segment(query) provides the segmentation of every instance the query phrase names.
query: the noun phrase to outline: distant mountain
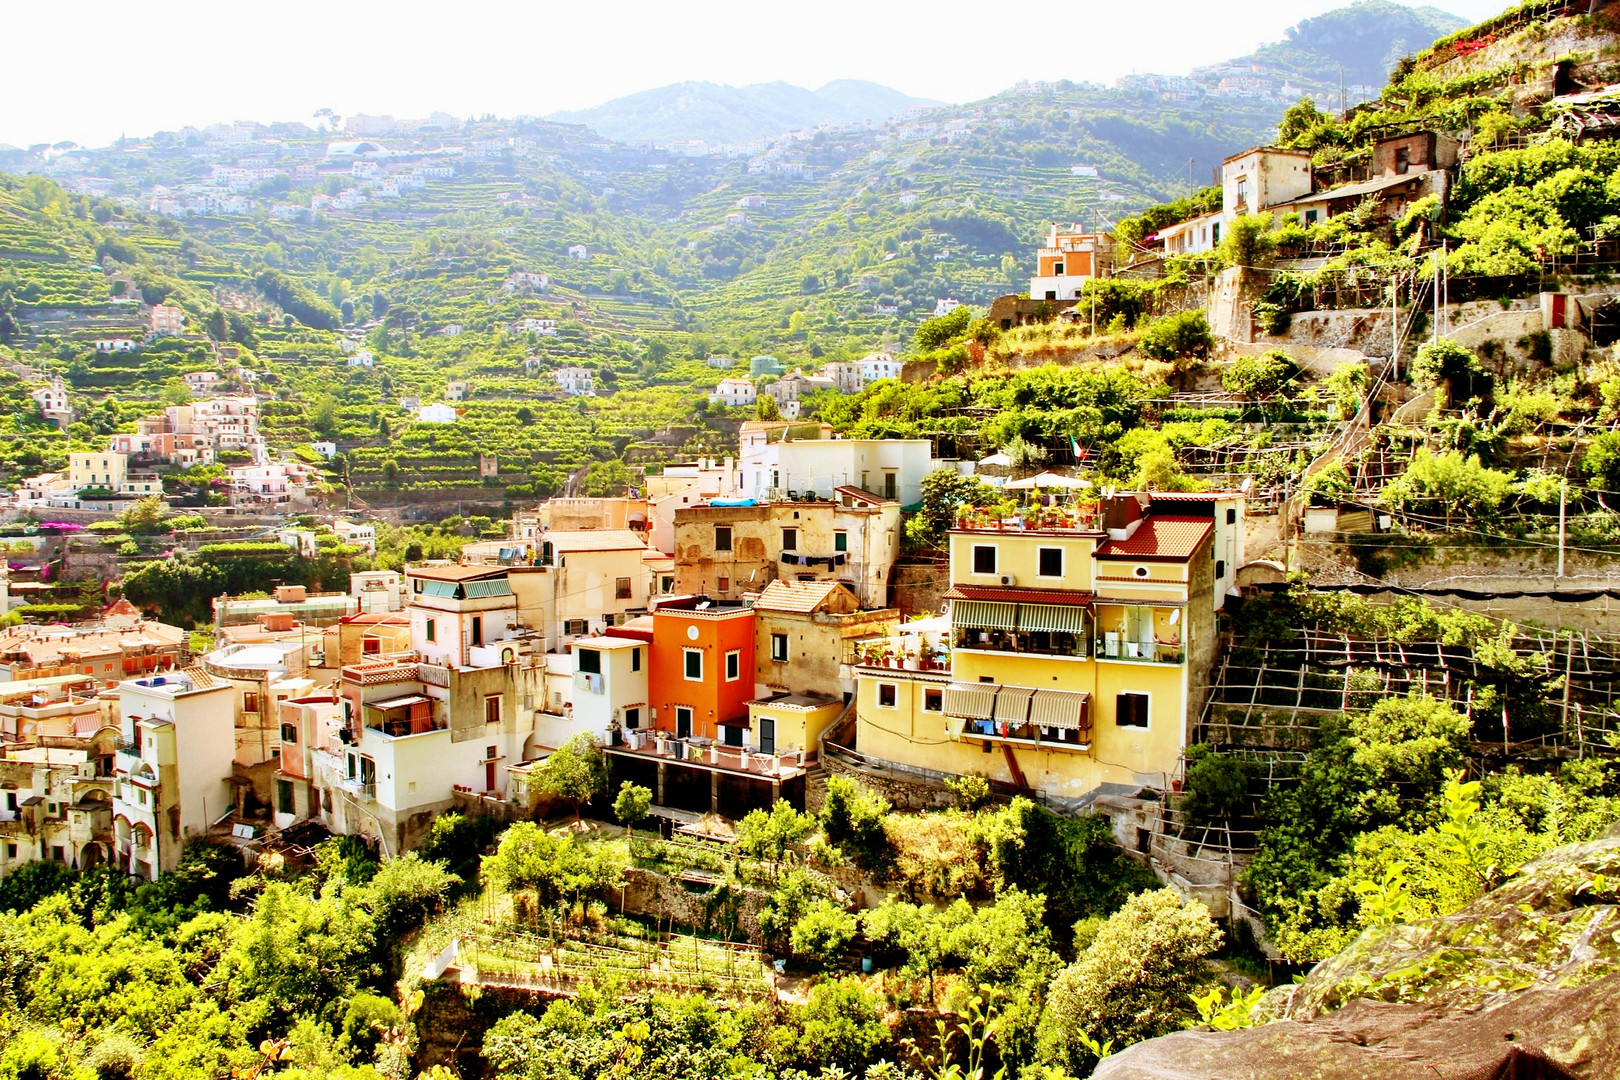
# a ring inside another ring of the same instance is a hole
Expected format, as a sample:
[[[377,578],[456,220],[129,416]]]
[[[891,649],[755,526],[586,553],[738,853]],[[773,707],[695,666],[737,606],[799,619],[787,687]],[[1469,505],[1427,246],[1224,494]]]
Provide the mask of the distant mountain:
[[[839,80],[812,91],[780,81],[736,87],[707,82],[684,82],[637,93],[588,109],[553,114],[547,118],[558,122],[583,124],[604,135],[626,143],[647,140],[664,145],[697,139],[710,144],[744,143],[830,122],[840,124],[864,120],[883,121],[912,106],[937,104],[867,81]]]
[[[1468,20],[1432,7],[1409,7],[1386,0],[1362,0],[1302,21],[1287,31],[1283,41],[1262,46],[1251,58],[1256,62],[1288,69],[1308,79],[1335,81],[1342,66],[1345,82],[1382,88],[1397,60],[1427,47],[1435,40],[1470,24]]]

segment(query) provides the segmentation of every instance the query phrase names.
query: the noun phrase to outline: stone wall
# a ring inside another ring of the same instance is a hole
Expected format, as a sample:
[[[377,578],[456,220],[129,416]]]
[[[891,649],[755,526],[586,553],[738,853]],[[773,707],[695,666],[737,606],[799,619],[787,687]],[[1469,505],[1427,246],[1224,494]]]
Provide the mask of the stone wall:
[[[716,887],[693,884],[693,888],[670,876],[646,869],[630,868],[625,871],[626,886],[622,897],[625,912],[664,922],[672,920],[675,925],[722,933],[726,914],[712,901]],[[737,892],[737,934],[755,945],[764,945],[757,917],[770,895],[760,889],[744,888]]]
[[[945,561],[935,563],[898,563],[892,571],[892,604],[906,616],[939,613],[943,604],[943,596],[950,586],[948,567]]]
[[[888,800],[896,811],[915,811],[947,808],[956,805],[955,797],[940,779],[918,773],[860,765],[842,758],[829,755],[821,760],[821,766],[829,776],[842,776],[857,782]]]

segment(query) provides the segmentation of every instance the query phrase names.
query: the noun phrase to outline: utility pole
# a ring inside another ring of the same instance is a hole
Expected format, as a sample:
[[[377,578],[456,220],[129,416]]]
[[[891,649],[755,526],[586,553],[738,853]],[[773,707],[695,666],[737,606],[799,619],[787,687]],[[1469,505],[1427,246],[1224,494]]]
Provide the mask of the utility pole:
[[[1437,255],[1433,262],[1432,285],[1434,314],[1431,341],[1437,345],[1440,334],[1441,311],[1440,288],[1440,263]]]
[[[1398,293],[1398,274],[1391,273],[1391,347],[1390,368],[1392,381],[1399,381]]]
[[[1195,158],[1189,158],[1189,185],[1188,192],[1189,200],[1194,195],[1195,191],[1194,169],[1195,163]]]
[[[1341,116],[1347,112],[1347,100],[1344,76],[1344,70],[1341,64],[1339,70],[1341,98]]]
[[[1567,478],[1563,478],[1560,485],[1559,528],[1559,533],[1556,578],[1563,579],[1565,571],[1566,517],[1567,489]]]

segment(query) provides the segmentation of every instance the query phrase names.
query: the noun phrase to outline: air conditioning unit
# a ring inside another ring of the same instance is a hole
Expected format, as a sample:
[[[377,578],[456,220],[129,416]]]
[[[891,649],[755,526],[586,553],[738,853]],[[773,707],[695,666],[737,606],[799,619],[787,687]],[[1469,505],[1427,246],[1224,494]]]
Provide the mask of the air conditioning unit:
[[[1006,586],[1012,586],[1016,585],[1016,578],[1012,575],[1001,575],[999,580],[1001,585]]]

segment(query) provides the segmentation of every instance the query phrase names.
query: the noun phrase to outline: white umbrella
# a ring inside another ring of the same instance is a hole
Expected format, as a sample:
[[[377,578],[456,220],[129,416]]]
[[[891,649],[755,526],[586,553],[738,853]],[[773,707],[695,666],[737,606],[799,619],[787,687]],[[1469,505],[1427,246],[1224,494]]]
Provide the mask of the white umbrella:
[[[1031,477],[1009,482],[1002,486],[1009,490],[1029,490],[1050,488],[1073,489],[1090,488],[1094,485],[1090,481],[1052,472],[1043,472]]]

